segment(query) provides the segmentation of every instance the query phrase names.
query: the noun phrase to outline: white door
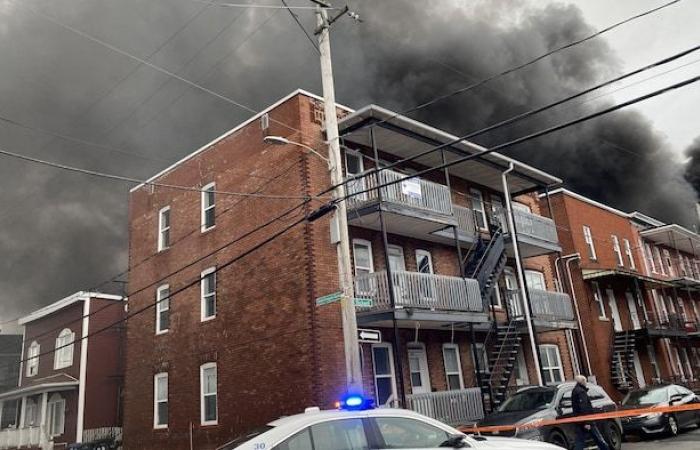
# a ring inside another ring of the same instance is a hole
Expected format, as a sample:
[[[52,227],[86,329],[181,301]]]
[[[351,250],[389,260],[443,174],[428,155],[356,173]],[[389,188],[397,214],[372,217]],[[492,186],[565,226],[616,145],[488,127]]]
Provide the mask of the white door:
[[[639,357],[638,352],[634,350],[634,359],[633,357],[635,371],[636,375],[636,378],[640,388],[642,388],[646,386],[644,375]]]
[[[514,273],[511,269],[507,269],[504,272],[504,276],[510,313],[513,318],[523,317],[523,309],[518,289],[517,280]]]
[[[608,301],[611,312],[614,328],[616,332],[623,331],[620,316],[615,297],[613,289],[607,289],[606,293],[608,297]]]
[[[347,177],[351,177],[360,174],[364,171],[362,155],[354,152],[346,151],[345,155],[346,173]],[[365,190],[365,178],[361,178],[349,181],[346,185],[348,195]],[[355,199],[358,200],[366,200],[367,196],[367,193],[361,193]]]
[[[424,344],[416,343],[410,343],[408,349],[408,355],[410,375],[411,386],[413,394],[431,393],[431,388],[427,361],[426,350]]]
[[[420,276],[420,294],[422,300],[433,301],[435,298],[435,278],[430,276],[434,273],[431,255],[429,251],[420,249],[415,250],[416,264],[419,273],[423,274],[425,275]]]
[[[389,267],[392,274],[392,278],[394,282],[394,291],[396,298],[396,303],[400,305],[406,303],[409,299],[409,293],[404,272],[406,271],[403,249],[402,247],[394,245],[388,245],[388,257]]]
[[[636,330],[641,329],[641,323],[637,308],[636,307],[636,303],[633,295],[631,292],[627,291],[625,294],[626,297],[633,329]]]

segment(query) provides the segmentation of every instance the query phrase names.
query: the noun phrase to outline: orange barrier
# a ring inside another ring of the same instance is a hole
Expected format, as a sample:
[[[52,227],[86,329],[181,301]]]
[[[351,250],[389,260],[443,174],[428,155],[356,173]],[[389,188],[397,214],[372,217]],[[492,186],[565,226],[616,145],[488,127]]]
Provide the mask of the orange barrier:
[[[457,428],[464,433],[489,433],[507,431],[516,431],[554,425],[602,420],[608,419],[638,416],[648,414],[677,412],[695,410],[700,410],[700,404],[687,404],[685,405],[661,406],[624,410],[618,410],[573,417],[569,417],[560,419],[546,419],[535,420],[519,425],[475,426],[464,426]]]

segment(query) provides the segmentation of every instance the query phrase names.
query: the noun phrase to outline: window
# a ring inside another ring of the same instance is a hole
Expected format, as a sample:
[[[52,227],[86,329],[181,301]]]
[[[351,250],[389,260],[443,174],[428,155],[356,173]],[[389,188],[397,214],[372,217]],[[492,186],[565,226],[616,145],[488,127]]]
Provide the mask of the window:
[[[374,344],[372,348],[376,401],[377,406],[382,406],[391,404],[395,398],[394,370],[392,350],[389,344]]]
[[[484,206],[483,196],[480,190],[474,189],[470,189],[471,203],[474,213],[477,227],[482,230],[488,230],[486,214]]]
[[[383,441],[381,448],[396,449],[437,448],[450,437],[448,433],[441,429],[429,424],[414,419],[394,417],[376,417],[374,419],[380,434]]]
[[[615,235],[611,235],[613,245],[613,249],[616,257],[618,266],[623,267],[624,265],[624,261],[622,255],[620,244],[618,237]]]
[[[448,390],[456,390],[464,388],[463,378],[460,361],[459,348],[457,344],[447,344],[443,344],[443,355],[445,370],[447,385]]]
[[[661,380],[661,375],[657,360],[655,351],[653,345],[647,345],[647,353],[649,358],[650,364],[653,369],[654,376],[657,380]]]
[[[346,176],[349,178],[361,174],[364,170],[362,155],[359,153],[346,150],[345,153],[345,160]],[[356,197],[352,198],[355,200],[366,200],[368,193],[364,192],[365,188],[365,177],[362,178],[354,179],[347,182],[346,187],[348,195],[359,193]]]
[[[170,207],[168,206],[163,208],[159,211],[158,220],[158,252],[168,248],[170,245]]]
[[[75,334],[69,329],[63,329],[59,334],[56,340],[54,363],[54,369],[59,369],[69,367],[73,364],[73,345]]]
[[[26,409],[24,421],[24,427],[38,425],[39,411],[37,403],[31,398],[27,398],[25,405]]]
[[[209,230],[215,226],[215,183],[210,183],[202,188],[201,197],[201,228],[202,232]]]
[[[672,277],[675,277],[675,271],[673,267],[673,263],[668,249],[663,249],[663,252],[664,260],[667,270],[668,275]]]
[[[645,253],[648,265],[651,272],[652,273],[656,273],[656,266],[654,256],[652,252],[651,246],[647,243],[644,244]]]
[[[200,367],[201,397],[201,425],[212,425],[217,424],[218,420],[217,393],[217,367],[216,363],[206,363]]]
[[[488,355],[485,350],[484,343],[475,343],[474,346],[476,354],[472,353],[472,359],[474,364],[475,372],[476,370],[477,360],[478,362],[478,372],[482,377],[490,373],[488,361]]]
[[[588,247],[589,257],[592,260],[596,260],[597,258],[591,230],[589,226],[584,225],[583,228],[584,240]]]
[[[313,449],[312,441],[311,440],[310,430],[311,429],[307,428],[287,439],[281,443],[274,447],[274,450],[309,450]],[[232,445],[234,444],[226,444],[228,445]],[[241,444],[244,442],[240,442]]]
[[[592,281],[592,288],[594,300],[598,305],[599,313],[599,318],[603,319],[607,318],[602,295],[598,282]]]
[[[415,251],[417,269],[419,273],[430,274],[434,274],[432,260],[430,252],[426,250],[419,249]]]
[[[663,275],[666,275],[666,271],[662,260],[660,251],[658,247],[654,247],[653,250],[654,258],[656,262],[656,265],[660,270]]]
[[[631,242],[627,239],[623,239],[624,246],[625,250],[625,253],[628,259],[630,268],[633,270],[636,270],[636,266],[633,255],[630,243]]]
[[[312,425],[310,428],[314,450],[335,450],[339,449],[348,450],[368,450],[369,448],[365,434],[364,427],[361,419],[357,418],[351,419],[335,420]]]
[[[53,437],[62,435],[65,430],[65,400],[58,394],[53,394],[50,398],[47,405],[48,409],[48,428],[49,436]]]
[[[525,278],[528,289],[533,289],[545,291],[546,287],[544,276],[542,272],[534,270],[525,270]]]
[[[358,239],[353,239],[352,243],[353,245],[353,252],[355,271],[355,276],[357,276],[374,272],[373,266],[372,249],[371,244],[369,241]]]
[[[559,349],[557,345],[552,345],[549,344],[545,345],[540,345],[539,350],[543,375],[545,379],[544,380],[546,384],[555,384],[564,381],[564,378],[562,366]]]
[[[159,334],[167,332],[169,328],[169,311],[170,297],[169,285],[163,285],[158,287],[156,293],[156,334]]]
[[[40,345],[34,340],[30,345],[27,351],[26,360],[26,376],[29,377],[35,376],[38,373],[39,363]]]
[[[201,273],[201,320],[203,321],[214,318],[216,315],[216,268],[213,267],[206,270]]]
[[[166,428],[168,425],[168,373],[159,373],[154,376],[154,428]]]

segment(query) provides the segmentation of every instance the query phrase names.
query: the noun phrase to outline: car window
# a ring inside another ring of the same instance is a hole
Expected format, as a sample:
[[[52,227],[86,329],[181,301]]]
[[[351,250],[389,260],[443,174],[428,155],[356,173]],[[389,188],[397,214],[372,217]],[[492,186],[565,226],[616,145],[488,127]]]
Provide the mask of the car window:
[[[633,391],[628,394],[622,401],[622,405],[648,405],[667,402],[669,398],[669,389],[665,388],[658,388],[656,389]]]
[[[449,438],[449,434],[441,429],[434,426],[415,419],[392,417],[378,417],[374,419],[384,443],[383,449],[401,449],[434,448],[438,447]]]
[[[598,386],[590,386],[589,384],[589,390],[588,392],[590,401],[594,401],[607,400],[607,395],[603,390],[603,389]]]
[[[693,394],[693,392],[682,386],[676,386],[676,388],[677,392],[685,397],[686,396]]]
[[[552,402],[556,391],[554,389],[546,388],[534,388],[522,391],[515,394],[506,400],[498,409],[499,412],[510,412],[536,410],[542,409],[548,406]]]
[[[368,450],[368,445],[362,421],[361,419],[344,419],[325,422],[310,426],[310,429],[313,441],[313,447],[307,447],[316,450]]]
[[[313,448],[312,445],[309,429],[307,428],[294,435],[278,445],[274,447],[274,450],[308,450]]]

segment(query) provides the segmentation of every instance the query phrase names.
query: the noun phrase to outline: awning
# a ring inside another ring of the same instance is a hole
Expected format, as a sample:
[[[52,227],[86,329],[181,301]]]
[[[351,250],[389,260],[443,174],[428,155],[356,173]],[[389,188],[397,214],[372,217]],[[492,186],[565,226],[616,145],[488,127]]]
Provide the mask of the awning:
[[[697,234],[677,224],[669,224],[641,231],[640,236],[657,244],[680,250],[680,251],[700,257],[700,236]]]
[[[370,105],[339,119],[339,131],[343,141],[357,144],[371,149],[371,142],[367,128],[371,123],[383,122],[374,128],[375,138],[378,148],[383,152],[402,158],[409,157],[441,144],[454,141],[457,137],[428,125],[398,114],[375,105]],[[510,190],[512,194],[561,185],[562,180],[538,169],[495,152],[451,167],[448,171],[456,176],[490,188],[502,193],[501,174],[513,162],[515,170],[509,175]],[[482,146],[464,140],[445,148],[446,163],[484,150]],[[435,167],[443,164],[441,152],[435,152],[415,160],[426,167]]]
[[[0,394],[0,401],[9,400],[42,393],[47,392],[53,392],[69,390],[77,388],[79,384],[78,380],[66,374],[60,374],[29,381],[23,386]]]

